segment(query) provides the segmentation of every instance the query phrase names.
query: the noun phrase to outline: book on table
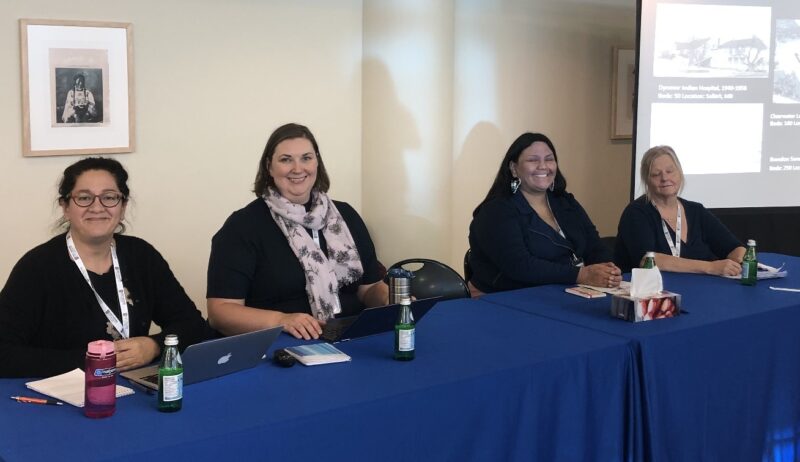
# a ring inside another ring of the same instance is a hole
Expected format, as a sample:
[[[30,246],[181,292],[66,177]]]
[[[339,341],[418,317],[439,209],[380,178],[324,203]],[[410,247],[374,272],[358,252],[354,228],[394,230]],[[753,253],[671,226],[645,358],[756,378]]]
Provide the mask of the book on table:
[[[317,344],[303,345],[285,348],[285,350],[303,364],[308,366],[334,363],[350,361],[351,357],[329,343],[315,343]]]

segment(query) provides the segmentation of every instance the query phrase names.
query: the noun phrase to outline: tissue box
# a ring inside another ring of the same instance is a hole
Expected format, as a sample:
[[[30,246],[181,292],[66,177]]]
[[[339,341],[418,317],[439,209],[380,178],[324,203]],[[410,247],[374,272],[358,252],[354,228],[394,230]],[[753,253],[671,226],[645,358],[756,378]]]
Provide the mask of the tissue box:
[[[629,295],[613,295],[611,302],[611,316],[617,318],[632,322],[648,321],[650,320],[674,317],[680,315],[681,299],[681,295],[676,293],[666,291],[662,291],[656,295],[639,298],[632,297]]]

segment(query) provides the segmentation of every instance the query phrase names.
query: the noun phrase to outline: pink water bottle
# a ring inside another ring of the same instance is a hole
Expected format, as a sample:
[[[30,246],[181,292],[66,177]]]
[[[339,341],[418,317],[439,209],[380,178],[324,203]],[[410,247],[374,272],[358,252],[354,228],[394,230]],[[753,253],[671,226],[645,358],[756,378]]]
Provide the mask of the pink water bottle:
[[[94,418],[101,418],[111,416],[115,412],[116,390],[116,355],[113,341],[99,340],[88,343],[85,364],[85,391],[84,412],[87,417]]]

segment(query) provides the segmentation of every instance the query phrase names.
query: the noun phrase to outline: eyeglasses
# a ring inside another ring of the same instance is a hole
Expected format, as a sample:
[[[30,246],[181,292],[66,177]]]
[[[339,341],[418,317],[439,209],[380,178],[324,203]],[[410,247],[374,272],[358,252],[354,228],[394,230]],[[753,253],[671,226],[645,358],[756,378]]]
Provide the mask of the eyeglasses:
[[[97,195],[86,193],[80,193],[76,195],[71,195],[70,197],[77,206],[84,208],[90,207],[94,203],[97,198],[99,198],[101,205],[107,208],[111,208],[116,206],[126,197],[120,193],[114,192],[104,192],[104,193]]]

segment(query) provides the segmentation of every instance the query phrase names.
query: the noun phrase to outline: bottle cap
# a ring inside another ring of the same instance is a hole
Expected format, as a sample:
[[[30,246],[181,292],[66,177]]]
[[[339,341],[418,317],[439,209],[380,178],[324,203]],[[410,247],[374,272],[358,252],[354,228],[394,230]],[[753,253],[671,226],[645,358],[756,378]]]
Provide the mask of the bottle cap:
[[[391,268],[388,272],[388,278],[407,279],[414,279],[414,273],[401,267]]]
[[[747,245],[750,246],[756,246],[756,241],[752,239],[750,239],[747,241]]]
[[[174,334],[171,334],[167,335],[164,342],[166,346],[173,346],[178,345],[178,336]]]
[[[110,341],[106,340],[96,340],[88,343],[87,350],[88,353],[94,356],[99,356],[100,358],[104,358],[115,353],[114,343]]]
[[[403,297],[402,299],[401,297],[400,304],[403,305],[411,305],[411,301],[410,297]]]
[[[649,251],[645,253],[647,258],[653,257],[654,259],[655,255],[655,252],[653,251]]]

